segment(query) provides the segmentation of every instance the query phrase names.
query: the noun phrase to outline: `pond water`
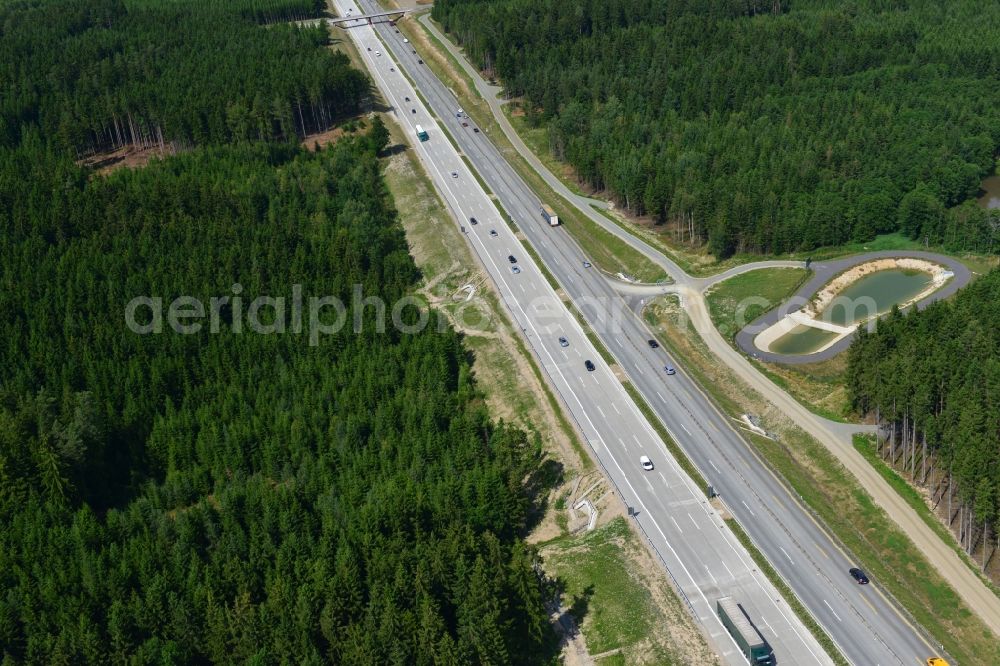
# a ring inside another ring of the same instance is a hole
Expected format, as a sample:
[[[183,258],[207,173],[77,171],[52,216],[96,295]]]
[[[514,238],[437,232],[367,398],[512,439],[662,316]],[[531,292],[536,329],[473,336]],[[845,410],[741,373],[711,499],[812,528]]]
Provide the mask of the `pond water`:
[[[849,326],[874,316],[888,312],[893,305],[906,303],[926,289],[932,283],[932,275],[921,271],[892,269],[875,272],[858,280],[840,292],[818,317],[822,321],[844,326]],[[798,325],[769,345],[771,352],[797,355],[813,353],[832,341],[838,334],[834,332],[803,325]]]
[[[929,286],[932,280],[931,275],[922,271],[908,270],[884,270],[863,277],[841,291],[819,316],[820,320],[840,325],[851,325],[876,315],[886,313],[896,304],[902,304],[912,299]]]
[[[987,209],[1000,208],[1000,175],[995,175],[984,179],[981,185],[981,195],[976,199],[980,206]]]
[[[782,354],[796,355],[812,353],[826,345],[838,335],[834,332],[803,325],[797,325],[784,335],[772,343],[769,347],[771,352]]]

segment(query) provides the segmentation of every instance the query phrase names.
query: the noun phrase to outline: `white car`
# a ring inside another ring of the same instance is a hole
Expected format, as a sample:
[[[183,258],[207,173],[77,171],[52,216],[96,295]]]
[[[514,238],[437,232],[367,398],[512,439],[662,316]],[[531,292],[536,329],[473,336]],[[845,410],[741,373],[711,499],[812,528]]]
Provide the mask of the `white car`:
[[[403,41],[403,43],[409,43],[409,40],[406,38],[404,38]]]
[[[654,469],[653,463],[651,461],[648,456],[642,455],[640,458],[640,462],[642,469],[646,471],[650,471]]]
[[[381,56],[381,52],[379,51],[375,51],[375,55],[379,57]]]

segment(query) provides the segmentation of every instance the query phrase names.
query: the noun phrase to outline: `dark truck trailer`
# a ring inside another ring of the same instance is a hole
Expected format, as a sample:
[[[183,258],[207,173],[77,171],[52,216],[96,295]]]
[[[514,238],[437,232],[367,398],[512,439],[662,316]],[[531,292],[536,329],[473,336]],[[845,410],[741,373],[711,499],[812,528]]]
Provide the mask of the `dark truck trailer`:
[[[717,600],[717,612],[720,619],[750,663],[755,666],[769,666],[774,663],[773,651],[770,646],[751,622],[742,607],[731,597],[724,597]]]

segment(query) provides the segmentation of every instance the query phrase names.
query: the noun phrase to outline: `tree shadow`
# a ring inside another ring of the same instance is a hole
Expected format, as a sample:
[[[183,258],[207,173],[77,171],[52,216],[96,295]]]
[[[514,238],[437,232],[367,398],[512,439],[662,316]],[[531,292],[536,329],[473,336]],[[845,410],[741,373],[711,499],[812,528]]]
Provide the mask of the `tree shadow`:
[[[530,533],[543,519],[549,507],[549,491],[559,486],[564,480],[564,465],[540,452],[541,459],[534,471],[529,475],[525,482],[525,491],[529,500],[529,507],[525,519],[525,534]],[[540,447],[540,441],[535,443]]]
[[[583,620],[587,617],[587,613],[590,609],[590,601],[594,594],[594,585],[587,585],[582,592],[573,599],[573,602],[559,618],[568,614],[573,621],[574,625],[574,631],[579,633],[580,629],[579,625],[583,624]]]
[[[389,146],[380,152],[380,156],[385,157],[389,157],[397,155],[402,153],[406,151],[408,147],[406,144],[401,143],[397,143]]]

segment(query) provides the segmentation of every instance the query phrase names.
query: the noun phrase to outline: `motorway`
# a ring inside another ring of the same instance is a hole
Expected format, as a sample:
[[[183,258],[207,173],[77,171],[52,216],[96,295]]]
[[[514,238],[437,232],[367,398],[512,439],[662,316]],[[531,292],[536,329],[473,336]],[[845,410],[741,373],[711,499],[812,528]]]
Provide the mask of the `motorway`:
[[[429,141],[413,144],[448,204],[464,224],[469,239],[560,396],[627,504],[638,508],[637,522],[651,541],[715,647],[728,663],[744,663],[714,616],[714,598],[731,593],[745,605],[761,631],[773,643],[778,664],[830,663],[754,565],[697,487],[684,475],[506,224],[399,69],[400,64],[413,79],[429,105],[548,268],[687,455],[722,496],[728,508],[849,660],[858,664],[919,664],[934,651],[873,585],[860,588],[846,573],[852,564],[822,528],[772,474],[681,368],[672,377],[665,374],[666,354],[645,344],[652,336],[598,272],[583,265],[584,255],[564,230],[547,226],[538,213],[538,201],[486,137],[455,116],[457,102],[390,25],[347,27],[402,126],[411,136],[418,122],[432,135]],[[645,452],[659,465],[651,474],[639,470],[638,457]],[[518,257],[519,274],[512,273],[507,255]],[[585,357],[594,361],[597,370],[589,374],[582,365]],[[342,16],[352,3],[336,1]],[[374,1],[362,0],[364,10],[374,11]],[[560,347],[557,337],[566,336],[570,347]]]
[[[802,262],[764,261],[741,265],[709,277],[690,276],[670,257],[642,237],[643,233],[634,228],[628,230],[595,209],[608,207],[607,202],[602,202],[571,192],[559,178],[546,168],[522,141],[501,109],[502,102],[496,98],[501,89],[488,83],[446,36],[424,15],[419,20],[453,56],[473,81],[497,122],[514,148],[555,192],[593,222],[621,240],[667,271],[675,281],[673,286],[697,333],[720,362],[727,366],[733,375],[750,386],[797,426],[812,436],[851,473],[873,502],[885,512],[912,543],[911,548],[949,584],[964,602],[994,634],[1000,636],[1000,598],[959,555],[955,543],[941,538],[901,496],[852,445],[852,432],[874,432],[874,427],[832,421],[815,414],[772,381],[743,354],[735,350],[714,326],[707,310],[704,291],[713,284],[735,274],[760,268],[794,265],[801,266]]]

